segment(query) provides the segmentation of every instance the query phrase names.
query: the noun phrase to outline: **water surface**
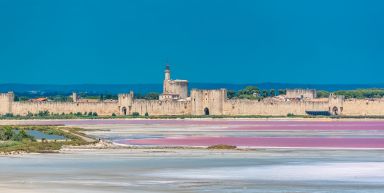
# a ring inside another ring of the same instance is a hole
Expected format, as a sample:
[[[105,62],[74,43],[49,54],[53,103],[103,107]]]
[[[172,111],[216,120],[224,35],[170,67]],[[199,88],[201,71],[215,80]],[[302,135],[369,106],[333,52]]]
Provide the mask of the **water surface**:
[[[32,154],[11,157],[7,156],[0,158],[0,192],[140,192],[146,193],[161,192],[226,192],[285,193],[289,192],[302,193],[310,192],[321,193],[335,192],[342,193],[381,193],[384,188],[384,152],[382,148],[384,135],[384,121],[296,121],[276,120],[272,121],[202,120],[75,120],[64,121],[47,121],[19,122],[23,124],[61,124],[84,127],[89,135],[123,144],[143,146],[149,145],[168,146],[205,146],[215,143],[227,143],[243,146],[251,146],[253,150],[237,150],[219,151],[184,149],[150,149],[64,150],[59,154]],[[271,145],[274,149],[261,147]]]

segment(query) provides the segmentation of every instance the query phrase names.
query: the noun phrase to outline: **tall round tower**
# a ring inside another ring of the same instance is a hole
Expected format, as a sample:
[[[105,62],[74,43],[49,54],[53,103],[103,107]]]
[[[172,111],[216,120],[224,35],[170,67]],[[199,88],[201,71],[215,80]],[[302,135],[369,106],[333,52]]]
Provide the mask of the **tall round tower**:
[[[170,69],[169,65],[167,63],[165,71],[165,77],[163,83],[163,93],[159,96],[160,100],[173,100],[184,99],[188,97],[188,81],[186,80],[171,80]]]
[[[165,77],[163,83],[163,93],[168,94],[166,93],[170,93],[169,82],[171,81],[170,68],[169,64],[166,65],[165,73]]]
[[[166,65],[165,74],[165,80],[171,80],[170,69],[170,68],[169,64]]]

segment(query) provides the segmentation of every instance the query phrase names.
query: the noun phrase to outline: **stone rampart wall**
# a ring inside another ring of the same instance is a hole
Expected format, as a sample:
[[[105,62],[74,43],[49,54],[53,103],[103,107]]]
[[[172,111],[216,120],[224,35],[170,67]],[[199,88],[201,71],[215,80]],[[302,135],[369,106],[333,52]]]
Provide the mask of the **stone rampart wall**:
[[[12,102],[12,113],[15,115],[27,115],[29,112],[34,114],[43,111],[49,111],[50,113],[59,114],[66,113],[64,114],[74,113],[81,112],[79,113],[91,112],[95,112],[99,115],[112,115],[114,112],[116,115],[119,114],[118,102],[97,102],[93,103],[83,102],[76,103],[70,102]]]
[[[136,112],[137,112],[141,115],[145,115],[146,112],[150,115],[187,115],[191,114],[191,105],[190,101],[171,101],[149,100],[134,100],[131,110],[131,113]]]
[[[332,111],[333,107],[337,107],[339,112],[343,115],[359,116],[384,115],[384,99],[375,99],[371,100],[359,99],[349,99],[345,100],[339,97],[330,98],[329,101],[283,101],[263,100],[259,101],[255,100],[237,99],[229,100],[225,99],[226,94],[226,90],[192,90],[191,101],[176,101],[168,100],[164,101],[154,100],[132,100],[133,94],[121,95],[118,102],[24,102],[13,102],[13,93],[3,94],[0,97],[0,114],[12,113],[15,115],[25,115],[29,112],[34,114],[43,111],[48,111],[51,113],[59,114],[94,112],[100,115],[111,115],[114,113],[121,116],[123,107],[127,109],[127,115],[137,111],[140,115],[150,114],[148,115],[205,115],[205,108],[209,109],[209,115],[277,115],[284,116],[290,113],[297,115],[305,115],[307,111]]]
[[[234,100],[226,100],[224,104],[224,115],[268,115],[285,116],[290,113],[297,115],[306,115],[306,111],[328,111],[329,107],[327,102],[322,102],[300,101],[291,101],[272,102],[252,100],[240,99]]]
[[[348,99],[344,101],[343,110],[343,115],[363,116],[376,115],[384,115],[384,100],[382,99],[367,100],[365,99]]]

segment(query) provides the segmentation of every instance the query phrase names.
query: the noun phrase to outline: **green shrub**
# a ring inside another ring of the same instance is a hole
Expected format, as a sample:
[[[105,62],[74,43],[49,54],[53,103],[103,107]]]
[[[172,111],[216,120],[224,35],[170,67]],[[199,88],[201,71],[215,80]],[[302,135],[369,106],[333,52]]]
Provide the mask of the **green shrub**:
[[[42,117],[47,116],[51,115],[49,114],[51,113],[47,110],[43,111],[39,111],[37,115],[38,116]]]
[[[25,139],[29,141],[34,141],[35,139],[34,137],[28,134],[27,133],[24,129],[19,130],[19,129],[9,127],[5,127],[0,129],[0,140],[3,141],[22,141]]]
[[[137,112],[133,112],[132,115],[132,116],[136,116],[134,117],[139,116],[141,115]]]
[[[6,114],[2,116],[6,117],[13,117],[15,116],[11,113],[6,113]]]
[[[289,113],[288,112],[287,117],[293,117],[296,116],[292,113]]]

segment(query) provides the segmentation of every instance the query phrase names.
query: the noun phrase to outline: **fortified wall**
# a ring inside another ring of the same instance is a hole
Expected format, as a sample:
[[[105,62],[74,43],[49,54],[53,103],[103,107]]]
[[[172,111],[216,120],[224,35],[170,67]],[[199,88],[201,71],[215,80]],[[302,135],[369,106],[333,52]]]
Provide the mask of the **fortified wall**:
[[[118,101],[88,101],[80,100],[74,92],[73,96],[73,102],[64,102],[42,101],[36,100],[32,101],[18,102],[14,101],[14,95],[12,92],[0,94],[0,114],[26,115],[29,113],[36,114],[42,111],[47,111],[54,114],[86,113],[95,112],[99,115],[131,115],[135,112],[141,115],[228,115],[234,116],[239,115],[266,115],[285,116],[289,114],[299,115],[316,114],[350,115],[355,116],[384,115],[384,99],[372,99],[368,100],[360,99],[347,100],[342,96],[338,96],[331,94],[328,99],[316,99],[316,90],[287,90],[287,94],[284,96],[271,97],[260,100],[236,99],[227,99],[227,93],[226,89],[203,90],[193,89],[188,97],[188,81],[184,80],[171,80],[169,65],[165,71],[164,88],[159,100],[149,100],[135,99],[133,92],[118,95]]]
[[[106,115],[119,114],[119,111],[117,107],[117,103],[113,102],[51,102],[48,101],[44,102],[12,102],[12,109],[11,113],[15,115],[26,115],[29,113],[36,114],[42,111],[48,111],[49,113],[58,114],[82,113],[95,112],[99,115]]]
[[[369,116],[380,115],[384,115],[384,99],[346,99],[344,102],[343,114],[347,115],[356,116]]]
[[[191,90],[192,115],[205,115],[209,114],[216,115],[229,115],[233,116],[240,115],[265,115],[286,116],[287,114],[304,115],[308,114],[308,111],[328,112],[331,114],[340,114],[343,109],[343,98],[339,96],[331,96],[327,101],[295,100],[274,100],[273,98],[269,98],[262,100],[236,99],[227,99],[227,94],[225,89],[221,89],[217,90]]]
[[[32,102],[28,101],[18,102],[13,101],[13,93],[6,94],[2,94],[0,98],[0,114],[3,115],[8,113],[16,115],[26,115],[30,113],[35,114],[44,111],[54,114],[69,114],[95,112],[99,115],[109,116],[113,114],[120,115],[132,115],[133,111],[145,116],[146,112],[150,115],[186,115],[191,113],[191,106],[190,101],[171,101],[149,100],[133,100],[133,93],[125,94],[119,94],[119,101],[107,102],[103,101],[99,102],[53,102],[49,101],[37,102]]]
[[[288,114],[305,115],[310,111],[329,112],[330,114],[343,115],[363,116],[368,115],[384,115],[384,99],[365,100],[361,99],[345,100],[344,97],[331,95],[327,100],[320,101],[304,100],[277,100],[270,98],[262,100],[234,99],[227,99],[225,89],[211,90],[191,90],[191,98],[184,100],[152,100],[134,99],[133,93],[124,94],[120,94],[117,101],[107,102],[103,101],[97,102],[53,102],[49,101],[37,102],[31,102],[27,101],[21,102],[17,102],[13,100],[15,94],[11,93],[0,94],[0,114],[3,115],[9,113],[16,115],[26,115],[29,113],[37,114],[41,111],[48,111],[54,114],[62,114],[95,112],[100,115],[131,115],[134,111],[142,115],[147,113],[150,115],[243,115],[275,115],[284,116]]]

